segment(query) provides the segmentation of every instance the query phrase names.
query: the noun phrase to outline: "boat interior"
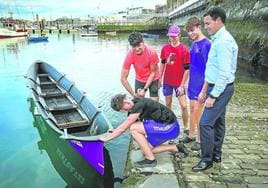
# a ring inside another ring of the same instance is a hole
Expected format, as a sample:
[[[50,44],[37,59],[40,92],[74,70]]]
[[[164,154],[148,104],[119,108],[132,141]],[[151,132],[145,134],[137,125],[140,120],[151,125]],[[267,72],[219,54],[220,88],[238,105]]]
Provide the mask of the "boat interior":
[[[37,89],[37,93],[35,93],[39,95],[39,101],[45,110],[52,116],[48,117],[57,125],[59,129],[68,129],[68,132],[74,132],[86,130],[89,128],[90,122],[86,115],[82,113],[75,101],[68,95],[66,91],[59,87],[56,81],[54,80],[47,74],[39,73],[41,74],[37,74],[37,81],[38,85]]]

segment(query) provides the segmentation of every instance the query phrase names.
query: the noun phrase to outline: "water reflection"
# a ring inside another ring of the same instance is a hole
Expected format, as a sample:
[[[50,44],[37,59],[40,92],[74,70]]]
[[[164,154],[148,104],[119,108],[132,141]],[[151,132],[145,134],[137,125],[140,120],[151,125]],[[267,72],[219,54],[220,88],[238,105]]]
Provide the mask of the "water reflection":
[[[33,125],[38,130],[41,140],[37,143],[40,151],[46,151],[55,169],[62,178],[66,183],[66,187],[85,187],[104,188],[108,188],[113,187],[113,180],[114,178],[112,166],[110,158],[108,151],[104,147],[105,165],[105,174],[102,176],[93,168],[76,152],[73,149],[66,140],[60,139],[58,134],[52,129],[40,115],[34,115],[34,106],[33,101],[29,101],[31,102],[31,110],[33,114],[33,118],[34,120]]]
[[[0,48],[5,49],[7,49],[8,52],[11,53],[18,55],[19,51],[19,49],[20,45],[24,44],[26,41],[26,37],[17,37],[19,38],[15,38],[1,39],[0,42]]]

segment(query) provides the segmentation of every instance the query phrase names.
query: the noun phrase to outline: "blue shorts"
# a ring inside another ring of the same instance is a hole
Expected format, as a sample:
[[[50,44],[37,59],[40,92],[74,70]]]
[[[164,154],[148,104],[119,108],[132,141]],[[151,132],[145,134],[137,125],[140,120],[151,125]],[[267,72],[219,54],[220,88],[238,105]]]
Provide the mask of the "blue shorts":
[[[188,98],[191,100],[198,100],[198,96],[200,92],[197,92],[193,90],[190,88],[188,88]]]
[[[198,100],[198,96],[201,91],[203,86],[201,85],[197,86],[199,85],[196,85],[189,83],[188,90],[188,98],[191,100]]]
[[[180,131],[180,127],[178,122],[176,121],[170,124],[157,122],[153,120],[144,120],[143,122],[145,131],[147,135],[147,139],[150,144],[154,147],[155,147],[169,140],[174,139],[179,136]]]
[[[177,94],[176,89],[179,87],[172,86],[165,84],[163,84],[163,95],[165,96],[169,96],[173,94],[173,89],[177,98],[178,96],[178,92]]]

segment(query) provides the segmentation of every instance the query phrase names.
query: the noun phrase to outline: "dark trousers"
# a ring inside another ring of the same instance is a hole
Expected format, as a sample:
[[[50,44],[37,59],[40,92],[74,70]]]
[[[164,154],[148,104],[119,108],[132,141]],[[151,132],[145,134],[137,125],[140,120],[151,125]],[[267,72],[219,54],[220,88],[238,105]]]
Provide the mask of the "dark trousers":
[[[234,85],[232,84],[228,84],[223,92],[216,100],[212,108],[205,108],[203,112],[202,116],[200,120],[201,152],[201,157],[202,161],[208,162],[212,162],[212,158],[216,156],[217,157],[221,157],[222,153],[222,146],[224,138],[225,132],[225,121],[226,107],[232,96],[234,92]],[[207,93],[209,93],[213,88],[213,86],[209,86],[208,89]]]

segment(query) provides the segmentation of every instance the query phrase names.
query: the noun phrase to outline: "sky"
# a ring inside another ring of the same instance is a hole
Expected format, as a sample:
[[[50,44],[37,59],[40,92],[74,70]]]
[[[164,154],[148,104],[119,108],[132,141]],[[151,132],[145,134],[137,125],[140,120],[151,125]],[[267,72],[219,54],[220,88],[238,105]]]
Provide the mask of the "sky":
[[[44,18],[48,20],[54,20],[63,16],[75,18],[87,18],[89,15],[93,17],[102,16],[106,16],[111,15],[120,11],[126,10],[126,8],[141,7],[154,9],[155,5],[162,5],[166,4],[166,0],[0,0],[0,17],[7,17],[9,16],[8,12],[13,12],[13,17],[20,19],[26,19],[33,20],[34,16],[38,14],[40,18]]]

